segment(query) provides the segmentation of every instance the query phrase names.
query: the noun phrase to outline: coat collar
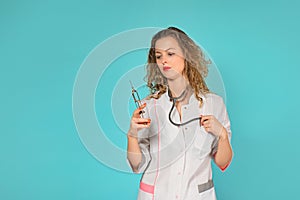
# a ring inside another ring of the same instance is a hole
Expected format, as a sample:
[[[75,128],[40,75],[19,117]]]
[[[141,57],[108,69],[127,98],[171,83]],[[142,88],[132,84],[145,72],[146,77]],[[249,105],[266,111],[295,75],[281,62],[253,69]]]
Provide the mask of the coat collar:
[[[198,100],[195,95],[194,93],[190,96],[189,103],[189,104],[193,104],[193,103],[198,101]],[[170,103],[172,102],[169,97],[168,92],[166,92],[160,97],[162,98],[166,101],[170,102]],[[204,102],[206,98],[204,94],[200,93],[199,95],[203,100]]]

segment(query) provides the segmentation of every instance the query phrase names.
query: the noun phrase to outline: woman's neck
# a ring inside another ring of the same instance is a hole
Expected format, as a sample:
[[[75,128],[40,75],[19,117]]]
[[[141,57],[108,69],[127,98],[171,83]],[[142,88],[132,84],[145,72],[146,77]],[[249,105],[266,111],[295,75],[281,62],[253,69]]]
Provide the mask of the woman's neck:
[[[180,100],[182,102],[185,104],[189,102],[188,101],[192,93],[190,89],[190,86],[187,80],[182,77],[183,78],[180,78],[172,80],[168,80],[168,85],[170,90],[173,97],[178,97],[186,90],[187,94],[186,94],[184,99]]]

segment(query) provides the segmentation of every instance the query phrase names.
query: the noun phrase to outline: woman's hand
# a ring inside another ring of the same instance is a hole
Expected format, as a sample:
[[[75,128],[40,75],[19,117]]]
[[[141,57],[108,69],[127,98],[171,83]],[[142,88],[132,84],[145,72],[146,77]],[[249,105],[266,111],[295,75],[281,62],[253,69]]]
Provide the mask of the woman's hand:
[[[146,107],[146,103],[144,103],[141,107],[137,108],[133,113],[130,123],[130,128],[128,132],[128,136],[133,137],[137,137],[137,135],[138,131],[144,128],[148,128],[150,127],[151,119],[145,119],[140,117],[141,112],[143,112],[142,109]]]
[[[201,118],[200,125],[204,127],[207,133],[208,132],[209,132],[218,137],[221,137],[224,132],[224,128],[225,129],[219,121],[212,115],[201,115]]]

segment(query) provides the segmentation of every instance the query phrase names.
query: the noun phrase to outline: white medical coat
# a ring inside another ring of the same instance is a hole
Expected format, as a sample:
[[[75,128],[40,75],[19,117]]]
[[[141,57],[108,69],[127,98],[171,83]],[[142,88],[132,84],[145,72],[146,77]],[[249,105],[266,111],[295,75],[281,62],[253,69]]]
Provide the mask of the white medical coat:
[[[211,160],[217,151],[218,140],[215,136],[205,131],[204,127],[200,126],[199,120],[194,121],[186,125],[178,127],[171,124],[168,117],[172,104],[166,92],[158,99],[142,100],[147,103],[145,110],[144,117],[151,119],[151,124],[149,128],[143,129],[138,132],[138,140],[142,155],[142,160],[138,168],[138,173],[143,173],[138,194],[138,200],[211,200],[215,200],[216,196],[212,178]],[[199,102],[194,95],[191,96],[188,104],[181,106],[181,120],[178,112],[175,107],[172,113],[172,120],[177,123],[184,122],[201,115],[214,115],[226,129],[230,140],[231,138],[230,121],[222,97],[212,93],[200,96],[203,98],[203,106],[199,108]],[[128,159],[127,160],[129,165],[131,165]]]

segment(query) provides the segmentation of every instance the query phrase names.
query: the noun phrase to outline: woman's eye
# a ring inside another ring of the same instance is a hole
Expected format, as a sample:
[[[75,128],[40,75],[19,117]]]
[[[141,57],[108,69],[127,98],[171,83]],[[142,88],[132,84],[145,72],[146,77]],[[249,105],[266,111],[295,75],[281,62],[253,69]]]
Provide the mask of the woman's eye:
[[[168,53],[169,57],[170,56],[174,55],[174,53]]]
[[[160,59],[161,56],[156,56],[156,59]]]

